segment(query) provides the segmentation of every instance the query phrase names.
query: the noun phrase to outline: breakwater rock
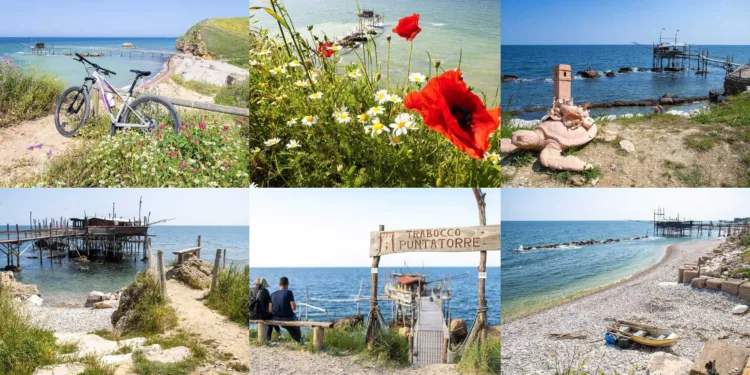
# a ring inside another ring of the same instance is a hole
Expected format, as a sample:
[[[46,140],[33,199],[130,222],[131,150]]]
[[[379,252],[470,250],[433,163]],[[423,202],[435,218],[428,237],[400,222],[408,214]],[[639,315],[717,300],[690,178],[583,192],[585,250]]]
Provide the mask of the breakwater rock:
[[[550,249],[554,249],[556,248],[561,249],[575,247],[589,246],[598,244],[602,244],[615,243],[625,241],[633,241],[642,240],[650,237],[647,235],[642,237],[638,237],[615,239],[596,240],[592,239],[591,240],[575,241],[563,243],[542,245],[532,246],[521,246],[514,251],[519,252],[527,252],[537,250]]]

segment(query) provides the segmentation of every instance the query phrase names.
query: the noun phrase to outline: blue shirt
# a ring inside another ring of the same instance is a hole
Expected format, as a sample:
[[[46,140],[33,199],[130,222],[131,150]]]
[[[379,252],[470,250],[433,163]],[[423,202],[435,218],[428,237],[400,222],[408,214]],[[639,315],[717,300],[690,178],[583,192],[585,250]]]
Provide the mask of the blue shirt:
[[[272,293],[271,299],[273,314],[273,319],[288,319],[295,318],[295,314],[291,307],[290,303],[294,301],[293,291],[286,289],[281,289],[283,290],[278,290]]]

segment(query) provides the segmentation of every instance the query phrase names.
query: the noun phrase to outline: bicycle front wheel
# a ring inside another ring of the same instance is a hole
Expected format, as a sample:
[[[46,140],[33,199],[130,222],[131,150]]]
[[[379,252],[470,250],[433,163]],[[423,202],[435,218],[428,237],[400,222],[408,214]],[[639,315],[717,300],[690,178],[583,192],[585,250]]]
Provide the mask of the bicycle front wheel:
[[[73,86],[65,90],[58,100],[56,105],[54,118],[56,127],[59,133],[66,137],[73,137],[88,119],[90,111],[90,103],[88,93],[84,87]]]
[[[170,102],[164,98],[156,96],[145,96],[135,99],[125,110],[122,116],[122,122],[129,124],[137,124],[146,125],[146,127],[142,128],[144,132],[149,132],[154,130],[163,126],[173,128],[176,133],[179,133],[181,126],[181,121],[178,112]]]

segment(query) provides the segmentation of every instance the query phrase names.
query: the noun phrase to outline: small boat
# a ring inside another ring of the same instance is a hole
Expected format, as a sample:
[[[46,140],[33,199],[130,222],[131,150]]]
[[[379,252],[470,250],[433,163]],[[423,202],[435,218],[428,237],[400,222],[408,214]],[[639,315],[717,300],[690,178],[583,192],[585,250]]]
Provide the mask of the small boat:
[[[615,329],[619,335],[627,337],[633,342],[648,346],[662,347],[674,345],[680,337],[677,334],[667,329],[657,327],[648,325],[620,320],[616,320]]]
[[[124,48],[134,48],[134,45],[132,43],[128,42],[127,42],[120,45]]]

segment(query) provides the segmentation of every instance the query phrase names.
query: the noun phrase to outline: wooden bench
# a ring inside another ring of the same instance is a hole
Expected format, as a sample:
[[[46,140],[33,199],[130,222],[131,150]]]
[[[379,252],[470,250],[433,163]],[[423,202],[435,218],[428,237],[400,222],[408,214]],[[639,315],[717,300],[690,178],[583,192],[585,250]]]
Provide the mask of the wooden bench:
[[[288,321],[266,320],[250,320],[249,324],[258,324],[258,336],[257,340],[259,344],[264,344],[266,341],[266,334],[267,326],[284,326],[313,328],[313,344],[315,352],[322,349],[324,341],[324,328],[333,328],[334,322],[321,322],[299,321]]]
[[[195,248],[191,248],[178,251],[174,251],[173,254],[177,255],[177,264],[181,264],[183,261],[192,256],[196,256],[200,259],[200,252],[201,248],[199,247],[193,247]]]

